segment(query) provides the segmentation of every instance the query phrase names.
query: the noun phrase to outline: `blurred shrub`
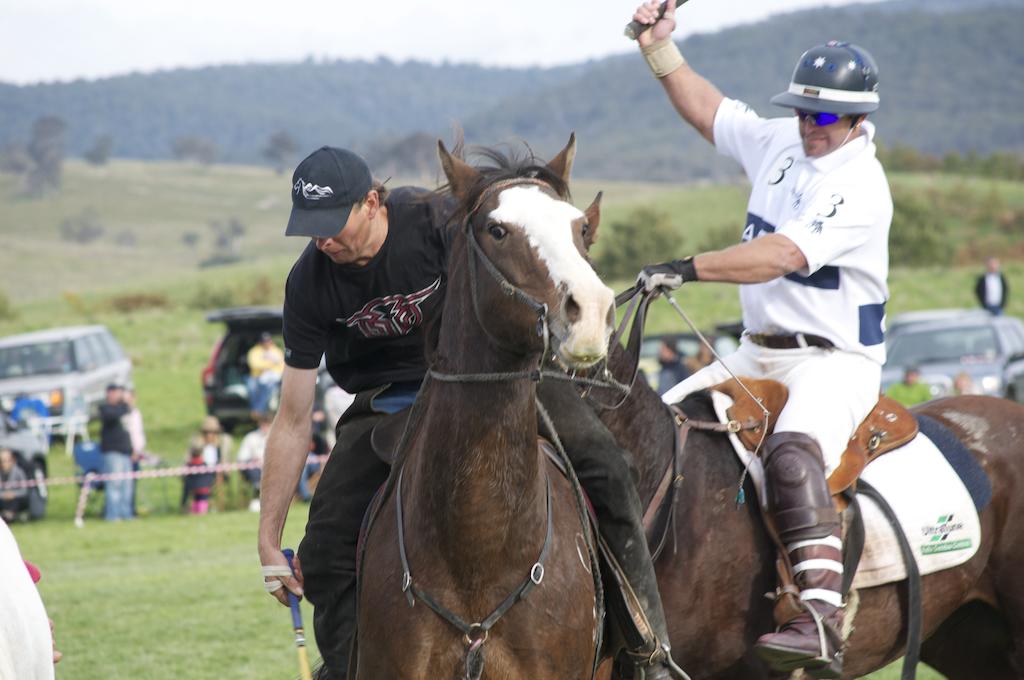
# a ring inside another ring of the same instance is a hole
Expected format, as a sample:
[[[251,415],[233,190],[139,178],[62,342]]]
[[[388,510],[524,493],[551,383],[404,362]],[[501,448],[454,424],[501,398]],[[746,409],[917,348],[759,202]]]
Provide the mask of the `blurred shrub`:
[[[144,311],[150,309],[165,309],[171,306],[169,301],[166,295],[158,293],[133,293],[113,297],[107,302],[114,311],[125,314],[137,311]]]
[[[706,233],[700,245],[695,252],[703,252],[721,250],[739,243],[742,235],[742,228],[733,223],[729,223],[721,225],[710,230]]]
[[[0,289],[0,320],[11,320],[17,317],[17,313],[7,295]]]
[[[71,216],[63,220],[58,227],[59,232],[63,239],[77,244],[89,244],[99,239],[104,235],[105,229],[99,220],[97,212],[91,207],[85,209],[77,215]]]
[[[65,302],[74,313],[87,318],[91,318],[92,312],[91,306],[87,304],[80,294],[73,291],[63,291],[62,296]]]
[[[252,282],[251,286],[247,286],[242,297],[247,305],[269,305],[276,301],[275,299],[278,288],[267,276],[260,276]]]
[[[189,306],[194,309],[205,310],[239,306],[243,304],[239,299],[233,287],[224,285],[212,286],[204,282],[199,284],[196,292],[189,302]]]
[[[891,266],[906,266],[951,265],[955,254],[955,245],[950,237],[947,221],[949,216],[943,205],[944,201],[933,192],[922,193],[917,191],[897,190],[893,192],[894,210],[893,220],[889,238],[890,262]]]
[[[634,210],[621,220],[613,222],[606,228],[602,226],[600,238],[595,246],[594,262],[599,273],[606,279],[633,278],[644,265],[681,257],[685,251],[683,239],[667,213],[645,206]]]
[[[190,308],[202,310],[242,306],[261,306],[281,304],[283,297],[283,286],[279,286],[274,280],[266,276],[260,276],[244,283],[229,285],[225,284],[211,285],[204,282],[199,285],[195,293],[188,303]]]

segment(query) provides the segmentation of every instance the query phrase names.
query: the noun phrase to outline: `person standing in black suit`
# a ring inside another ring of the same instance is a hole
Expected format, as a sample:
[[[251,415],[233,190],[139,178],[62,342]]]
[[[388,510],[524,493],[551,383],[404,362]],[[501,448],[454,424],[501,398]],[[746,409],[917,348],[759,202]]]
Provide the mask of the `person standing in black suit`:
[[[975,293],[980,305],[992,314],[997,316],[1002,314],[1008,300],[1008,285],[1005,277],[1001,272],[999,259],[991,256],[986,263],[986,272],[976,279]]]

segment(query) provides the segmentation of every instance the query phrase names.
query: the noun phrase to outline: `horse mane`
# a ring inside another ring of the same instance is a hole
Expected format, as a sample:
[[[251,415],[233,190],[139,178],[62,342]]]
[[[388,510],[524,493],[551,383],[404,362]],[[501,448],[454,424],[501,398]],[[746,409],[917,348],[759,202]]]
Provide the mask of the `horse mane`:
[[[548,167],[546,162],[536,157],[532,150],[524,143],[524,149],[518,150],[510,147],[506,152],[495,147],[471,146],[471,155],[484,159],[484,163],[473,167],[481,174],[467,192],[465,197],[455,209],[452,219],[460,221],[465,218],[487,188],[498,182],[522,178],[539,180],[550,186],[559,198],[568,201],[571,197],[568,182]],[[436,197],[448,198],[452,196],[452,188],[446,183],[431,193]],[[452,154],[463,160],[462,148],[460,143]]]

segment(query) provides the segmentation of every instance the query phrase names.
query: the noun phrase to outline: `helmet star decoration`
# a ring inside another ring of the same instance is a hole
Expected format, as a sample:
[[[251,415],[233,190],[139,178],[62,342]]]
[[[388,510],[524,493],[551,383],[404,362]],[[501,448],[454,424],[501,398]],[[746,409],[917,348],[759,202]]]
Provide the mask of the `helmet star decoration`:
[[[814,68],[819,69],[824,67],[826,63],[826,58],[818,56],[813,63]]]

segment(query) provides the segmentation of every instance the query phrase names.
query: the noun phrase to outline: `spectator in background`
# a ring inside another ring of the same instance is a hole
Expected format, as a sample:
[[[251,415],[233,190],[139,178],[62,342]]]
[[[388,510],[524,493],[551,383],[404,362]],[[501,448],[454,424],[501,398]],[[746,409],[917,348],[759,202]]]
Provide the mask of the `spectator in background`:
[[[130,409],[125,418],[124,422],[132,443],[131,466],[133,472],[139,471],[141,462],[145,456],[146,441],[142,416],[136,405],[136,396],[134,388],[124,387],[124,400]],[[132,480],[133,487],[132,500],[132,516],[137,516],[137,495],[135,487],[135,480]]]
[[[114,383],[107,385],[105,401],[99,408],[99,415],[101,423],[100,446],[104,461],[104,472],[108,474],[130,474],[132,470],[132,441],[125,424],[131,408],[124,400],[124,387]],[[132,518],[133,494],[134,483],[131,478],[109,480],[105,482],[106,505],[104,518],[109,521],[118,521]]]
[[[688,371],[692,374],[709,365],[714,361],[714,356],[708,346],[701,342],[698,347],[696,355],[684,358],[683,362]]]
[[[928,401],[932,398],[931,391],[927,384],[920,382],[920,371],[916,366],[906,367],[902,381],[891,385],[886,391],[886,395],[903,405],[909,407]]]
[[[968,373],[962,371],[956,375],[953,382],[954,392],[957,395],[973,395],[980,394],[971,377]]]
[[[327,445],[325,438],[313,430],[311,436],[310,445],[305,464],[298,485],[298,491],[302,500],[307,503],[311,501],[313,492],[310,488],[310,480],[321,468],[319,457],[327,454],[330,450]]]
[[[202,423],[199,435],[193,438],[189,449],[187,467],[212,467],[218,465],[227,453],[223,449],[223,432],[218,419],[213,416],[206,416]],[[182,505],[187,501],[188,497],[192,496],[191,514],[206,514],[209,509],[209,497],[215,484],[222,479],[221,473],[208,472],[186,475],[183,492]]]
[[[335,430],[339,419],[354,401],[355,397],[331,381],[330,385],[324,392],[324,410],[325,418],[324,437],[328,450],[332,450],[336,442]]]
[[[247,361],[250,373],[247,385],[250,397],[250,405],[254,419],[260,414],[267,413],[270,399],[275,389],[279,386],[284,368],[284,356],[282,351],[275,343],[271,334],[266,331],[260,334],[259,342],[250,349],[247,355]]]
[[[28,489],[23,487],[19,488],[3,488],[8,484],[13,484],[28,481],[24,471],[19,467],[12,451],[8,449],[0,449],[0,516],[4,522],[11,523],[28,511]]]
[[[136,404],[136,396],[134,388],[126,387],[124,390],[124,401],[130,409],[125,420],[125,425],[130,437],[132,448],[132,458],[136,463],[144,457],[146,446],[146,440],[142,415]]]
[[[991,256],[986,263],[986,272],[977,278],[975,289],[975,293],[980,305],[994,315],[1001,315],[1006,305],[1008,296],[1008,288],[1006,278],[1001,272],[999,259]]]
[[[672,387],[689,377],[690,372],[682,362],[682,358],[671,341],[663,339],[660,343],[658,354],[660,369],[658,376],[658,394],[662,395]]]
[[[261,470],[267,438],[269,434],[272,418],[270,414],[260,414],[257,418],[257,428],[245,435],[241,442],[238,452],[237,462],[241,463],[258,462],[260,467],[249,469],[242,469],[241,474],[251,485],[255,494],[249,506],[249,510],[253,512],[259,512],[260,506],[259,495],[262,472]]]

